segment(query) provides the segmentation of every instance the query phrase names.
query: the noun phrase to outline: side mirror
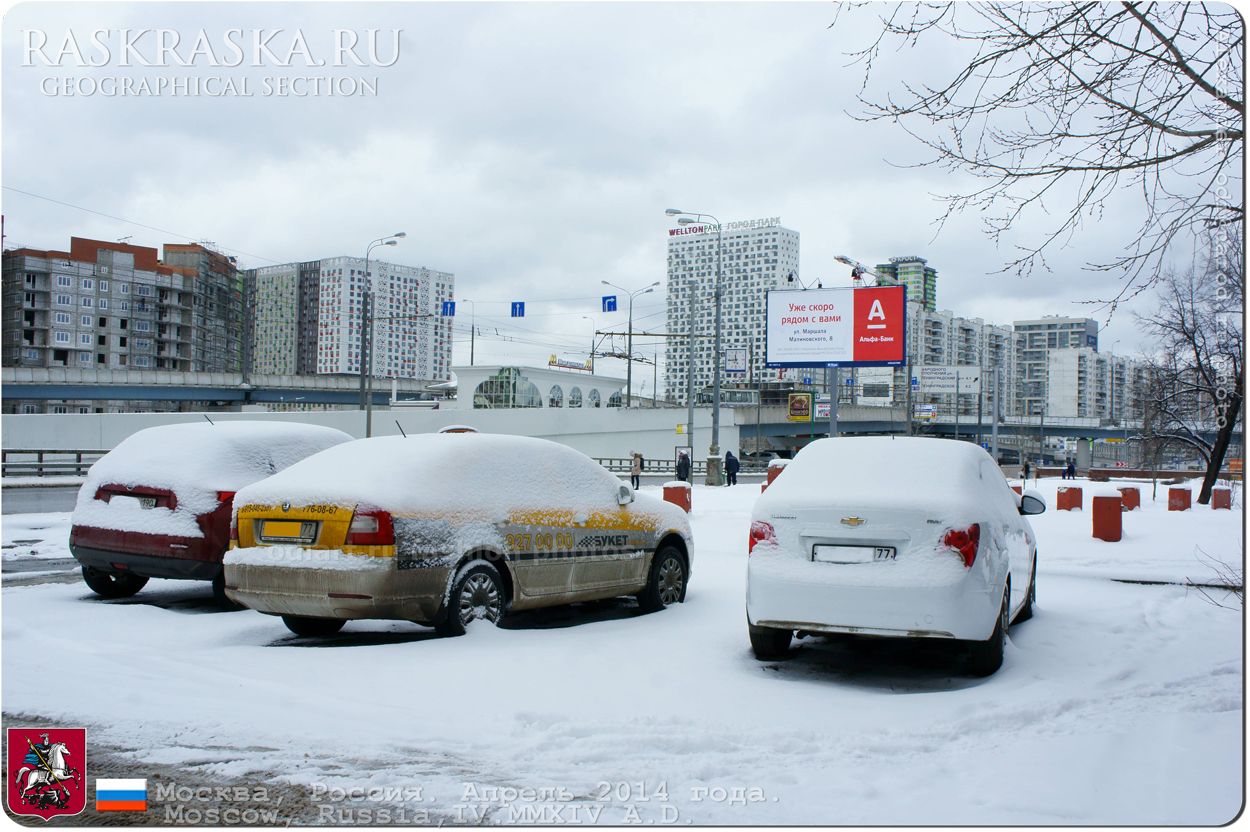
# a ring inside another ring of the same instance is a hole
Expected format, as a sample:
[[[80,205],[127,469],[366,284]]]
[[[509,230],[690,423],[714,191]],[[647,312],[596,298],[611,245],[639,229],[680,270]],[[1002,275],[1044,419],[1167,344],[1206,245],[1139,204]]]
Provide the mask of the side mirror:
[[[618,505],[623,506],[628,504],[634,501],[634,494],[632,489],[629,485],[621,484],[618,491],[617,499]]]
[[[1027,490],[1020,497],[1019,513],[1022,515],[1036,515],[1044,513],[1047,507],[1046,503],[1042,495],[1037,490]]]

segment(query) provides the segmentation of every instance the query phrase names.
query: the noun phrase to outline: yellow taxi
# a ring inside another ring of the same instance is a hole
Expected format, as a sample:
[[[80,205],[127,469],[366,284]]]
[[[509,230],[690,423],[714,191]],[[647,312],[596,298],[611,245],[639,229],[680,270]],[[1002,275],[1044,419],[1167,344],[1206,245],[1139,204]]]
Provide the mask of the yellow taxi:
[[[693,540],[685,511],[649,495],[638,494],[593,460],[566,446],[536,438],[470,433],[442,433],[358,440],[315,455],[236,494],[231,549],[225,556],[225,592],[232,601],[260,612],[277,615],[298,635],[331,635],[352,619],[396,619],[432,626],[445,635],[460,635],[476,620],[495,622],[512,611],[621,596],[636,596],[641,610],[648,613],[684,600],[693,558]]]

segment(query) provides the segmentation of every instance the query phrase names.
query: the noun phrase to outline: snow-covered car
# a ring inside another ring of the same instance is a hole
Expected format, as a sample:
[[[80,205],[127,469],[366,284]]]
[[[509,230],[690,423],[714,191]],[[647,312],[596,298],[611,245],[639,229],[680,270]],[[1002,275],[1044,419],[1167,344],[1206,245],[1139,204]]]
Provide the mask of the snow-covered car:
[[[353,439],[343,431],[312,425],[250,421],[203,422],[150,427],[126,438],[91,467],[77,499],[70,536],[70,551],[81,564],[84,580],[100,596],[114,598],[135,595],[152,577],[212,581],[215,596],[223,606],[230,606],[223,592],[221,559],[228,546],[233,493],[315,453]]]
[[[750,641],[757,657],[768,660],[786,655],[794,632],[963,640],[971,647],[971,669],[982,676],[1001,667],[1009,623],[1031,618],[1036,584],[1036,540],[1026,515],[1042,513],[1047,506],[1035,490],[1017,497],[992,459],[979,445],[935,438],[864,437],[817,440],[804,448],[756,502],[751,515],[747,585],[747,612]]]
[[[557,443],[534,438],[473,433],[442,433],[367,439],[320,453],[238,493],[232,547],[225,559],[226,593],[231,600],[257,611],[281,616],[290,630],[298,635],[331,635],[352,619],[406,620],[433,627],[445,635],[461,635],[474,620],[497,622],[508,612],[634,594],[645,613],[684,600],[693,556],[693,539],[685,511],[649,495],[639,494],[584,454]]]

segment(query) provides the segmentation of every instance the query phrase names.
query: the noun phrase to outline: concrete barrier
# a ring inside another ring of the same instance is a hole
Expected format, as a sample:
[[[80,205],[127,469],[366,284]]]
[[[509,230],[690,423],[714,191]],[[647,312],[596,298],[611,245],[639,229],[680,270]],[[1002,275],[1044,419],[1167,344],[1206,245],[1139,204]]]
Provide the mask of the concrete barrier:
[[[1140,491],[1138,487],[1118,487],[1121,497],[1122,511],[1130,511],[1134,509],[1140,508]]]
[[[692,489],[689,483],[676,481],[663,484],[663,490],[664,500],[680,507],[686,512],[690,514],[692,507],[692,501],[691,499]]]
[[[1079,487],[1060,487],[1057,491],[1056,506],[1057,510],[1065,510],[1070,511],[1074,509],[1083,510],[1083,490]]]
[[[1212,493],[1212,509],[1227,509],[1231,510],[1231,490],[1228,488],[1213,488]]]
[[[1184,511],[1191,509],[1191,490],[1186,488],[1171,487],[1168,493],[1168,511]]]
[[[1122,537],[1122,505],[1120,496],[1093,496],[1092,501],[1092,526],[1094,538],[1109,542],[1119,542]]]

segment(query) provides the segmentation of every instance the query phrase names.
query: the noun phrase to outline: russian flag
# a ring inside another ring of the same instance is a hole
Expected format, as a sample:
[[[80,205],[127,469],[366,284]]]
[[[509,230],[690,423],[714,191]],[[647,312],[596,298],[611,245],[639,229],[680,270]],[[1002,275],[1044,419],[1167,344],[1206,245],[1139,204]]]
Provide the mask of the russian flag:
[[[114,811],[146,811],[146,779],[96,779],[96,812]]]

